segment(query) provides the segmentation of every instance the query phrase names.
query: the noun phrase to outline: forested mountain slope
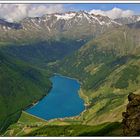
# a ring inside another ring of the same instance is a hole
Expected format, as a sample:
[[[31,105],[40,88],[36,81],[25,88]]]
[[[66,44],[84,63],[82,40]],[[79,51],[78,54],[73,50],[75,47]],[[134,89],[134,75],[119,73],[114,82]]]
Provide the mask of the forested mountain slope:
[[[46,95],[51,87],[51,84],[48,78],[49,78],[49,74],[47,71],[36,68],[24,62],[18,60],[12,57],[8,56],[4,54],[0,51],[0,131],[5,130],[9,124],[13,123],[14,122],[19,118],[21,111],[31,104],[31,103],[35,102],[39,99]]]

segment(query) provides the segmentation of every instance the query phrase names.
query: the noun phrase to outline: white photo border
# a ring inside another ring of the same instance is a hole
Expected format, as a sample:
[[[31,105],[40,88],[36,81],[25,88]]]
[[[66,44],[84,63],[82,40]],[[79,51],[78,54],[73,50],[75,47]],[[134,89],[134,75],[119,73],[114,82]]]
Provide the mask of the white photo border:
[[[52,0],[54,1],[50,0],[49,1],[43,0],[31,0],[33,1],[29,0],[0,0],[0,4],[31,4],[29,3],[37,4],[91,4],[89,3],[94,4],[94,3],[97,4],[112,4],[110,3],[116,4],[114,3],[119,4],[140,4],[140,1],[138,0],[133,1],[125,0],[126,1],[122,0],[106,0],[108,1],[104,0],[98,0],[94,1],[90,0],[87,1],[83,0],[60,0],[62,1],[56,0]],[[87,139],[92,140],[92,139],[95,140],[132,140],[137,139],[135,140],[140,140],[140,137],[106,137],[100,136],[102,137],[0,137],[0,140],[11,140],[9,139],[16,140],[28,140],[26,139],[31,140],[58,140],[56,139],[61,140],[89,140]]]

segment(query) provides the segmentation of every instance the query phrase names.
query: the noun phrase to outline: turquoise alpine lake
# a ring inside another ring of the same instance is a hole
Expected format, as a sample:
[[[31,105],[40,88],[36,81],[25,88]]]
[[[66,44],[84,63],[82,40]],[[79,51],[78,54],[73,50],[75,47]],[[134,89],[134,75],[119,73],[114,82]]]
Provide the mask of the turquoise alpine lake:
[[[76,116],[78,115],[85,109],[84,102],[80,97],[78,93],[78,92],[80,88],[80,83],[75,79],[74,79],[59,75],[54,75],[54,76],[50,78],[53,85],[51,90],[48,94],[47,96],[46,96],[40,101],[35,105],[25,111],[33,115],[41,118],[47,120],[59,118],[70,117]]]

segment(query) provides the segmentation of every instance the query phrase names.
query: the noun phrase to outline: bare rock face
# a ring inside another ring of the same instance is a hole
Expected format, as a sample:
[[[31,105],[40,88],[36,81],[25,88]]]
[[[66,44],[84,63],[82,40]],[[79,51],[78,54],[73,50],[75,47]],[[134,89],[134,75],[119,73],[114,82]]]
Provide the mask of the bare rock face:
[[[123,132],[125,136],[140,136],[140,95],[136,95],[132,93],[130,93],[128,97],[129,103],[128,103],[126,112],[124,112],[122,113],[123,119]]]

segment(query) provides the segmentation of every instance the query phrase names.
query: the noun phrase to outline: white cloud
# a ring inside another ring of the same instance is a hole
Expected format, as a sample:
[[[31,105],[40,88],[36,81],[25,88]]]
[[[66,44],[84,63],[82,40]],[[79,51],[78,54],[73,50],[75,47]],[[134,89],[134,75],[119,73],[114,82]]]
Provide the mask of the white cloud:
[[[63,4],[0,4],[0,18],[3,18],[7,20],[12,22],[13,21],[18,21],[26,17],[30,17],[41,16],[41,15],[53,13],[58,12],[65,12]],[[111,10],[105,11],[98,9],[99,10],[94,9],[89,12],[98,15],[96,14],[100,14],[106,16],[107,16],[113,19],[122,17],[126,17],[130,16],[134,14],[134,12],[130,10],[123,10],[118,8],[114,8]],[[68,10],[67,8],[66,10]]]
[[[112,10],[105,11],[101,10],[97,9],[99,10],[94,9],[89,12],[91,14],[95,14],[96,15],[101,14],[99,15],[107,16],[113,19],[123,17],[128,17],[134,15],[134,11],[130,10],[123,10],[119,8],[115,8],[117,7],[113,8]]]
[[[63,5],[61,4],[52,4],[48,6],[42,5],[41,5],[34,7],[30,8],[28,15],[30,17],[40,16],[46,14],[47,12],[47,14],[59,12],[63,12],[64,10]]]
[[[26,17],[31,17],[40,16],[48,13],[63,12],[64,10],[64,8],[62,4],[48,4],[44,5],[38,4],[39,5],[35,4],[0,4],[0,18],[3,18],[7,20],[12,22],[13,21],[18,21]]]

